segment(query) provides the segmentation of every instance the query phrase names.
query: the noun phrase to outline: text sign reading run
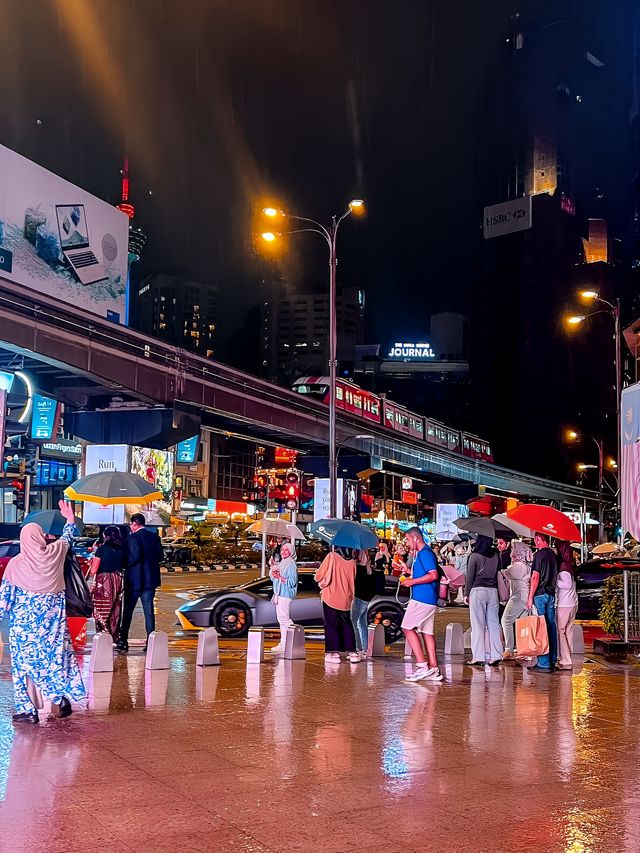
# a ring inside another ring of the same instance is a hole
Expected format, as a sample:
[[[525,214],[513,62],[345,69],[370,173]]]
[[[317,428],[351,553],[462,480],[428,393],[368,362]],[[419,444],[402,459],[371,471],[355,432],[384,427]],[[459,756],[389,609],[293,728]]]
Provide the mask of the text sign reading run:
[[[435,354],[432,348],[431,344],[425,342],[419,343],[396,342],[391,346],[387,357],[391,359],[431,359],[435,358]]]

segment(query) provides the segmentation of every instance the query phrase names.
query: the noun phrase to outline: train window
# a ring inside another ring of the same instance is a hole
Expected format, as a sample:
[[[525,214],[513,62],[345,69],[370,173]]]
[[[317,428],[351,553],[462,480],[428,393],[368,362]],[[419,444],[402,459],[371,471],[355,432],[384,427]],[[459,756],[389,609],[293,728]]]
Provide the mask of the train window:
[[[388,423],[392,426],[393,426],[394,420],[394,412],[388,407],[386,407],[385,412],[385,417]]]
[[[362,410],[363,406],[363,403],[362,398],[360,394],[354,394],[353,396],[353,400],[355,407],[361,410]]]
[[[371,402],[370,410],[372,414],[379,417],[380,411],[378,400],[372,399]]]
[[[341,401],[344,397],[344,391],[342,387],[338,385],[336,389],[336,399]]]

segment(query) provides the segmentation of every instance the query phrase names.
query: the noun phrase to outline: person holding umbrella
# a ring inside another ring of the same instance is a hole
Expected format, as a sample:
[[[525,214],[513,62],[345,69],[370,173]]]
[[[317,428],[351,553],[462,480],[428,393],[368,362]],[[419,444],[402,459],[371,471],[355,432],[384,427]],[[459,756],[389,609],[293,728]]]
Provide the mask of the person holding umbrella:
[[[293,624],[290,615],[291,601],[296,597],[298,586],[298,576],[293,547],[290,542],[285,542],[280,545],[279,561],[272,560],[269,575],[273,582],[273,598],[276,608],[277,619],[280,629],[280,642],[269,650],[274,653],[284,652],[285,647],[285,640],[288,627]]]
[[[144,613],[147,638],[155,629],[154,601],[156,590],[161,584],[160,563],[163,557],[163,549],[158,535],[146,529],[146,519],[142,513],[134,513],[131,517],[130,525],[131,533],[126,542],[126,563],[124,579],[124,601],[120,638],[115,648],[120,652],[128,652],[128,636],[134,611],[138,601],[141,601]]]
[[[550,546],[549,536],[536,532],[534,538],[534,542],[537,550],[533,558],[530,587],[527,605],[527,610],[532,610],[534,605],[538,615],[544,617],[547,629],[549,644],[549,652],[545,655],[538,656],[536,665],[529,668],[529,671],[553,673],[557,659],[556,593],[558,570],[558,561],[557,556]]]
[[[515,656],[515,633],[514,629],[515,621],[526,613],[530,582],[531,566],[533,555],[530,547],[521,541],[517,540],[511,544],[510,550],[511,558],[511,564],[502,571],[504,578],[509,584],[509,597],[501,621],[505,645],[503,660],[512,660]]]
[[[341,653],[347,653],[347,659],[352,663],[359,663],[361,658],[356,649],[355,633],[351,619],[351,608],[355,593],[356,562],[353,558],[351,549],[343,547],[332,547],[313,577],[320,587],[325,629],[325,660],[329,663],[341,663]]]
[[[484,666],[486,653],[485,648],[485,630],[488,629],[490,642],[490,666],[498,666],[502,660],[503,648],[500,629],[499,614],[499,603],[497,575],[499,568],[499,557],[493,546],[492,539],[485,535],[478,535],[468,565],[465,587],[465,596],[470,608],[472,653],[471,666]]]

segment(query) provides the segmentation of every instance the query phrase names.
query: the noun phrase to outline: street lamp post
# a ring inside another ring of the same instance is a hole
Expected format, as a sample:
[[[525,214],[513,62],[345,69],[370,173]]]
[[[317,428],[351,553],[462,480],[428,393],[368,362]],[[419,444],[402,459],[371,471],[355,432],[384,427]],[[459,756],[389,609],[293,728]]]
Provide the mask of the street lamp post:
[[[329,368],[329,447],[330,517],[335,518],[337,507],[337,476],[336,419],[337,408],[336,401],[337,375],[337,322],[336,299],[337,237],[339,228],[344,219],[352,213],[364,213],[364,202],[360,199],[353,199],[349,204],[347,210],[339,217],[333,216],[330,224],[326,227],[312,218],[290,215],[277,208],[269,207],[262,209],[265,215],[271,217],[286,217],[290,220],[307,224],[312,226],[285,232],[287,235],[308,232],[317,233],[326,240],[329,250]],[[273,232],[264,232],[261,237],[270,244],[279,236]]]
[[[592,436],[588,436],[596,446],[598,451],[598,466],[590,464],[578,464],[578,470],[583,471],[591,469],[597,469],[598,473],[598,522],[599,528],[598,541],[602,542],[604,538],[604,509],[603,498],[604,476],[604,443],[603,439],[597,440]],[[579,441],[582,435],[571,428],[566,433],[567,441]]]

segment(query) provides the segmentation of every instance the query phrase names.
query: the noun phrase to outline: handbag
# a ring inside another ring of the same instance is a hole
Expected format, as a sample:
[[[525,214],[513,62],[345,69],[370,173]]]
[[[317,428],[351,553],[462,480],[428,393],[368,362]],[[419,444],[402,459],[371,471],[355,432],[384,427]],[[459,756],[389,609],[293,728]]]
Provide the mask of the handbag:
[[[517,657],[535,657],[549,653],[549,643],[545,617],[532,613],[529,615],[520,618],[515,621],[515,630]]]
[[[72,617],[90,618],[93,614],[93,605],[90,590],[74,553],[69,549],[65,557],[64,570],[66,615]]]
[[[501,570],[499,570],[497,574],[497,580],[499,599],[501,603],[507,602],[510,597],[510,590],[509,585],[506,580]]]

